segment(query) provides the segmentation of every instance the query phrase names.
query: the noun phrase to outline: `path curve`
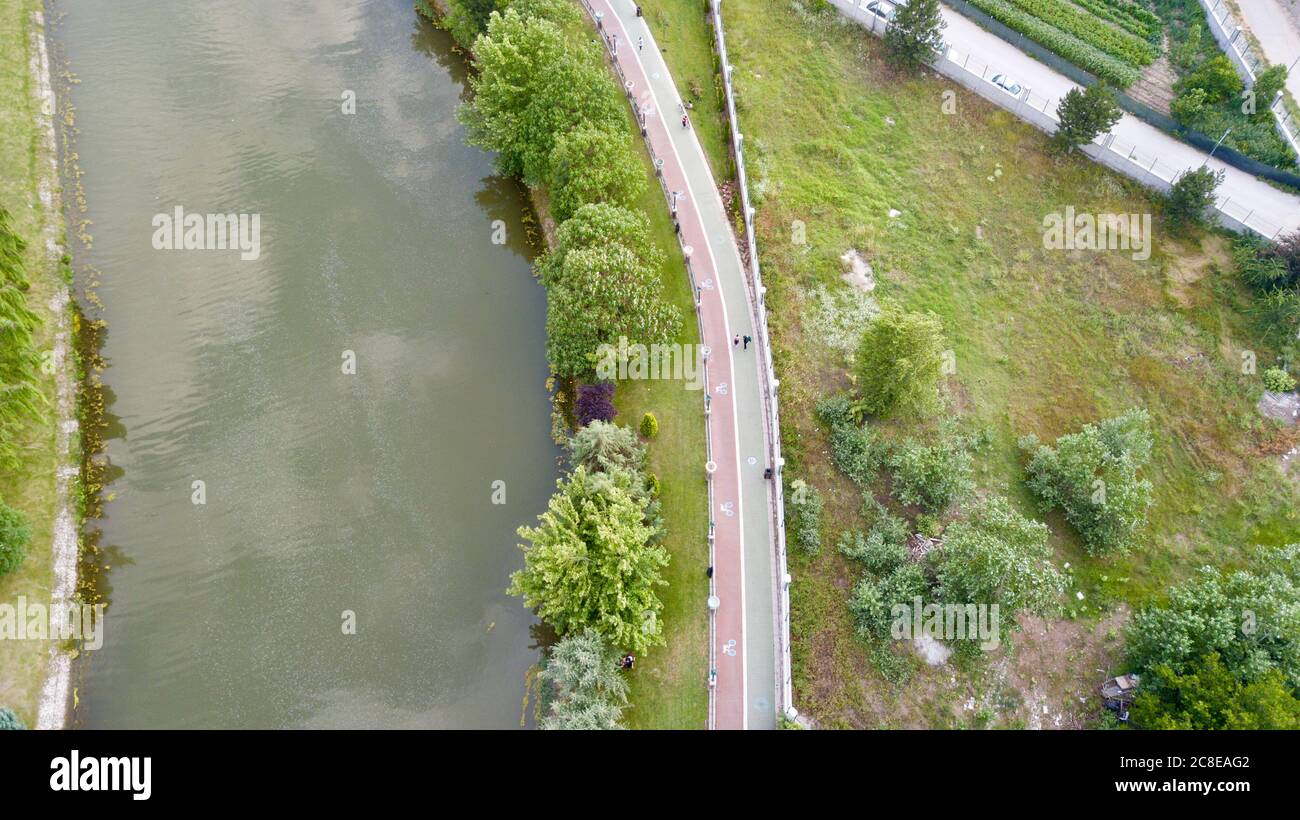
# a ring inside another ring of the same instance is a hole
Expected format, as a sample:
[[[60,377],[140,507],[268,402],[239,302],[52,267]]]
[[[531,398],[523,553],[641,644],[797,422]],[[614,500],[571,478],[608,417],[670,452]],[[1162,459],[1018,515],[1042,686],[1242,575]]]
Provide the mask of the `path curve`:
[[[636,110],[652,155],[663,162],[660,173],[670,204],[675,200],[681,242],[698,289],[701,342],[709,348],[706,391],[711,398],[707,423],[716,469],[712,477],[710,518],[714,525],[713,593],[720,599],[711,634],[710,658],[717,677],[710,692],[710,727],[720,729],[775,728],[777,711],[774,555],[768,479],[763,474],[768,467],[757,341],[745,348],[731,344],[734,336],[761,338],[754,328],[754,313],[734,232],[694,128],[682,128],[681,98],[644,18],[637,18],[634,0],[583,0],[598,26]]]

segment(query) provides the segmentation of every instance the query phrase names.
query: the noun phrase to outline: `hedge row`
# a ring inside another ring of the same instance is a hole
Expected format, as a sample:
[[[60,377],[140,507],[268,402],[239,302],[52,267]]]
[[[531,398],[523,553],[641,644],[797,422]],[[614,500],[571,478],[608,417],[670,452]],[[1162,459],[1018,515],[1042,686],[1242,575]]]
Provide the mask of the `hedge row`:
[[[1066,0],[1009,0],[1013,5],[1066,33],[1071,34],[1111,55],[1135,66],[1147,66],[1159,56],[1159,49],[1147,40],[1108,25],[1094,15],[1075,6]]]
[[[1109,81],[1123,89],[1137,81],[1141,73],[1136,67],[1112,56],[1098,48],[1051,25],[1016,7],[1006,0],[968,0],[972,5],[1012,29],[1020,33],[1081,68]]]

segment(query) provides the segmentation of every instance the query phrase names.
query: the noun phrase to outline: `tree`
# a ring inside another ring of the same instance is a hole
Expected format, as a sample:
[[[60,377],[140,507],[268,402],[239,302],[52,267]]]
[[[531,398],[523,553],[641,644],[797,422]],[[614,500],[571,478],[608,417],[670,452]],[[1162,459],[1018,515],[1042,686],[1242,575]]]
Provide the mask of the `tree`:
[[[919,415],[933,412],[937,404],[937,387],[942,371],[942,358],[945,347],[941,321],[932,313],[907,312],[891,305],[874,319],[865,331],[857,353],[856,362],[857,385],[863,396],[863,406],[872,414],[882,414],[895,409]]]
[[[1064,151],[1071,152],[1076,147],[1090,143],[1099,135],[1106,132],[1118,122],[1122,113],[1114,93],[1104,82],[1099,82],[1085,89],[1071,88],[1057,108],[1058,128],[1053,137],[1055,144]]]
[[[584,730],[620,729],[619,720],[628,700],[628,683],[617,667],[617,653],[591,628],[562,638],[551,650],[540,677],[555,689],[549,712],[542,722],[543,729]]]
[[[941,513],[954,503],[961,501],[974,490],[973,459],[965,441],[954,433],[947,431],[937,443],[928,446],[910,438],[893,448],[887,460],[892,476],[891,493],[900,503],[919,506],[929,513]]]
[[[1020,515],[1004,496],[990,495],[974,505],[966,519],[953,523],[945,530],[942,548],[929,554],[938,580],[937,598],[957,604],[996,604],[1000,607],[999,626],[1004,632],[1014,626],[1016,615],[1023,611],[1046,615],[1056,607],[1065,589],[1065,580],[1051,562],[1052,551],[1048,543],[1050,532],[1046,525]]]
[[[1148,412],[1135,408],[1118,417],[1084,427],[1080,432],[1061,436],[1053,447],[1039,444],[1035,436],[1026,436],[1019,444],[1032,455],[1027,466],[1027,484],[1044,511],[1059,507],[1063,509],[1067,519],[1080,534],[1089,553],[1095,555],[1125,551],[1132,547],[1138,530],[1145,525],[1147,511],[1151,503],[1152,488],[1150,482],[1137,476],[1149,460],[1153,445]]]
[[[633,484],[637,477],[625,471],[592,474],[580,466],[560,482],[536,528],[521,527],[518,532],[529,544],[520,546],[524,553],[524,568],[512,574],[509,594],[523,597],[525,605],[536,609],[538,616],[564,635],[590,627],[617,646],[640,652],[664,642],[660,615],[663,605],[655,589],[666,584],[661,575],[670,558],[664,548],[651,542],[655,529],[645,523],[645,501],[637,499]]]
[[[14,711],[6,707],[0,707],[0,731],[9,730],[25,730],[27,727],[21,720]]]
[[[560,222],[569,219],[582,205],[601,202],[627,207],[632,205],[645,189],[645,173],[624,132],[609,131],[592,125],[584,124],[556,139],[551,158],[552,178],[550,187],[552,212],[555,219]]]
[[[1268,117],[1271,103],[1285,85],[1288,74],[1288,70],[1286,66],[1278,64],[1270,66],[1258,74],[1252,89],[1255,94],[1256,116]]]
[[[595,372],[601,345],[617,345],[622,336],[631,344],[668,344],[680,327],[680,310],[664,301],[662,281],[656,268],[648,268],[624,245],[616,243],[599,247],[587,247],[566,251],[548,289],[547,320],[548,356],[557,373],[566,377],[587,377]]]
[[[0,577],[18,569],[24,561],[31,536],[31,531],[24,516],[21,512],[10,507],[0,498]]]
[[[946,25],[943,19],[938,0],[913,0],[905,5],[898,7],[885,32],[884,41],[892,61],[899,65],[914,67],[931,63],[943,47],[942,32]]]
[[[1243,91],[1244,83],[1227,56],[1220,54],[1203,63],[1191,73],[1175,84],[1175,89],[1181,93],[1188,89],[1202,89],[1210,101],[1217,103],[1224,103],[1234,99]]]
[[[606,421],[594,420],[575,433],[568,443],[571,464],[573,468],[583,467],[590,472],[609,472],[620,469],[640,473],[644,468],[647,450],[632,430]]]
[[[644,414],[640,424],[640,432],[643,437],[647,439],[652,439],[657,435],[659,428],[657,417],[651,412],[647,411]]]
[[[615,130],[622,127],[625,118],[620,98],[593,44],[572,42],[557,24],[542,17],[527,17],[510,7],[504,13],[492,12],[486,31],[475,43],[478,73],[470,77],[473,99],[461,108],[458,114],[469,130],[471,143],[498,152],[498,164],[503,173],[521,176],[528,185],[539,186],[551,182],[551,158],[557,137],[585,124]]]
[[[1177,177],[1173,184],[1167,200],[1166,210],[1171,219],[1178,224],[1204,224],[1210,209],[1215,203],[1214,192],[1225,177],[1225,171],[1215,172],[1204,165],[1196,169],[1186,171]]]
[[[898,605],[914,606],[915,599],[919,597],[924,601],[929,595],[929,585],[923,568],[918,564],[907,562],[878,579],[865,575],[854,588],[849,601],[849,608],[854,618],[857,634],[862,640],[882,639],[890,636],[891,628],[895,618],[894,607]]]
[[[618,244],[631,251],[645,268],[656,268],[662,263],[662,255],[650,239],[648,219],[644,214],[611,204],[597,203],[582,206],[568,219],[561,223],[557,231],[555,250],[544,257],[537,266],[537,273],[543,284],[548,286],[555,281],[569,251]]]
[[[1287,688],[1280,672],[1272,669],[1253,682],[1239,680],[1222,662],[1217,653],[1208,653],[1179,674],[1166,665],[1158,666],[1142,678],[1142,688],[1134,701],[1130,714],[1133,725],[1144,729],[1167,730],[1300,730],[1300,701]]]
[[[447,11],[443,21],[457,43],[466,48],[472,48],[475,40],[486,29],[491,13],[499,8],[496,0],[446,0]]]

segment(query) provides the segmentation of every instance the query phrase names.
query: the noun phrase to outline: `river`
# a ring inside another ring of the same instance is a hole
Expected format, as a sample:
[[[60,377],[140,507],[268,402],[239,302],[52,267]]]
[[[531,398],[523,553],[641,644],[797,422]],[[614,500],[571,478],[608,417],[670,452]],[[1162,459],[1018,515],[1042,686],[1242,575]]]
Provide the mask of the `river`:
[[[97,278],[110,427],[106,450],[114,474],[97,527],[112,559],[105,578],[110,600],[103,647],[77,661],[75,727],[519,727],[527,670],[538,658],[535,618],[503,590],[521,561],[514,529],[543,510],[557,474],[545,390],[544,293],[530,275],[521,190],[494,174],[490,156],[468,145],[453,112],[464,95],[466,68],[447,35],[416,17],[410,0],[228,0],[197,5],[136,0],[59,0],[54,6],[53,45],[76,81],[61,93],[75,107],[76,157],[88,207],[90,247],[72,243],[80,284]],[[260,229],[258,257],[245,260],[237,249],[158,250],[154,220],[181,207],[185,213],[256,215]],[[504,482],[505,504],[492,503],[497,481]]]

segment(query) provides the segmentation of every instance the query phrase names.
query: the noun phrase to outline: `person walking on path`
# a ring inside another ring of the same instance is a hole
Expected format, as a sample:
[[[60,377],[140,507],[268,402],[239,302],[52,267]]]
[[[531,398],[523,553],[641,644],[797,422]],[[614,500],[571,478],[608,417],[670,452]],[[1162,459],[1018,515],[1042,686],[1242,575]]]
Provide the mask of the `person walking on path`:
[[[741,338],[739,334],[737,334],[733,339],[733,347],[739,344],[741,340]]]
[[[682,117],[682,125],[683,129],[689,128],[689,121],[688,116],[684,114]]]
[[[743,336],[744,350],[747,350],[748,344],[753,341],[750,335]]]
[[[638,53],[642,52],[644,42],[643,37],[639,36],[637,41]]]

